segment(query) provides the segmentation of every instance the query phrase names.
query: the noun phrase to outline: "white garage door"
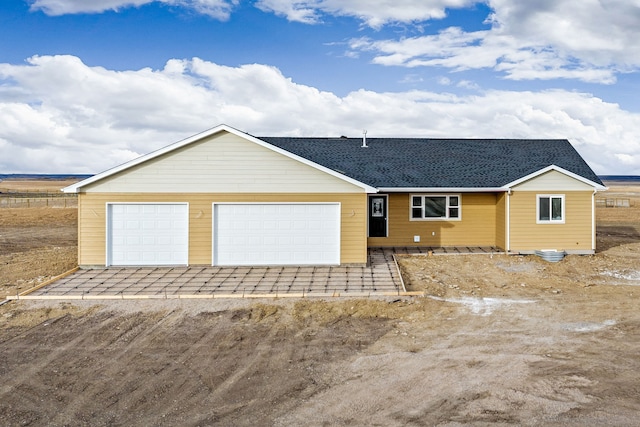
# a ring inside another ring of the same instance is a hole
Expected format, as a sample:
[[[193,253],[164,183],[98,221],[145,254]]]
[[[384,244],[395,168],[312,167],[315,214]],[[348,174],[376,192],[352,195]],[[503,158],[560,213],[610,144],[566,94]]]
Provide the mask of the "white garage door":
[[[340,205],[336,203],[304,203],[283,204],[271,203],[263,204],[214,204],[213,211],[213,265],[334,265],[340,263]]]
[[[169,265],[188,265],[188,204],[108,204],[108,254],[107,265],[130,266],[146,265],[150,266]]]

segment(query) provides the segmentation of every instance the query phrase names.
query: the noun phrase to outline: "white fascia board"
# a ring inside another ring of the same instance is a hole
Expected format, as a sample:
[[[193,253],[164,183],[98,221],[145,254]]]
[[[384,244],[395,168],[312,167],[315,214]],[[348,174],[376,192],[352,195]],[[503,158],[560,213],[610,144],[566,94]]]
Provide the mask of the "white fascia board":
[[[505,185],[504,187],[509,188],[509,189],[517,185],[532,179],[545,173],[553,170],[566,175],[590,186],[594,187],[595,191],[604,191],[608,189],[607,187],[594,182],[579,175],[569,171],[561,167],[554,165],[550,165],[540,170],[530,174],[512,182]]]
[[[378,190],[368,185],[355,180],[337,172],[296,155],[288,152],[250,135],[227,125],[222,124],[215,127],[169,145],[98,174],[62,189],[66,193],[77,193],[81,188],[135,166],[148,161],[185,146],[220,132],[225,131],[278,153],[322,171],[364,189],[368,193],[376,193]]]
[[[501,187],[426,187],[382,187],[377,189],[381,192],[390,193],[468,193],[476,193],[499,192],[507,192],[509,188]]]

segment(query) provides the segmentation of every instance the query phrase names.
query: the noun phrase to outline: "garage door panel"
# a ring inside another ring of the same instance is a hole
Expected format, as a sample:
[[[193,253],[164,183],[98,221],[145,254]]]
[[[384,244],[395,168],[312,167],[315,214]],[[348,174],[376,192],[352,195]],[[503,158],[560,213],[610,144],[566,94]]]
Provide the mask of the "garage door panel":
[[[293,227],[291,227],[291,222],[287,221],[279,221],[278,224],[278,230],[289,230]]]
[[[109,221],[108,234],[108,265],[188,265],[188,205],[184,204],[109,204],[108,209]]]
[[[213,239],[214,265],[295,265],[340,264],[340,205],[311,203],[305,204],[256,204],[214,204],[213,227]]]
[[[141,211],[141,206],[137,205],[124,205],[123,208],[123,212],[130,214],[139,214]]]

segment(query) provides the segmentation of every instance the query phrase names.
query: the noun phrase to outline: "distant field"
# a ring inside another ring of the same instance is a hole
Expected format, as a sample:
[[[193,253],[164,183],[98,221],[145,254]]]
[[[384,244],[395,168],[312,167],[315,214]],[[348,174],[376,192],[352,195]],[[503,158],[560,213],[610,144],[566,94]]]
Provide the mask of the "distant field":
[[[80,181],[77,179],[53,180],[45,179],[47,180],[25,179],[3,179],[0,183],[0,192],[5,193],[14,192],[59,192],[62,188]]]
[[[60,190],[69,185],[76,183],[80,179],[64,179],[60,180],[50,179],[14,179],[10,178],[0,181],[0,208],[20,208],[53,207],[62,208],[77,207],[77,195],[64,193]]]

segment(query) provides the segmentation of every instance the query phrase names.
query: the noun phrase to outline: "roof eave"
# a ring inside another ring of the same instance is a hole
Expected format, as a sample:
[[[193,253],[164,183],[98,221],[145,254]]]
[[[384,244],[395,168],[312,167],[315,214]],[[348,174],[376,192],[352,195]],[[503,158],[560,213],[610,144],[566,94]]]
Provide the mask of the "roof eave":
[[[424,193],[428,192],[435,193],[484,193],[491,192],[495,193],[508,191],[508,188],[502,187],[380,187],[377,189],[381,192],[390,193]]]

